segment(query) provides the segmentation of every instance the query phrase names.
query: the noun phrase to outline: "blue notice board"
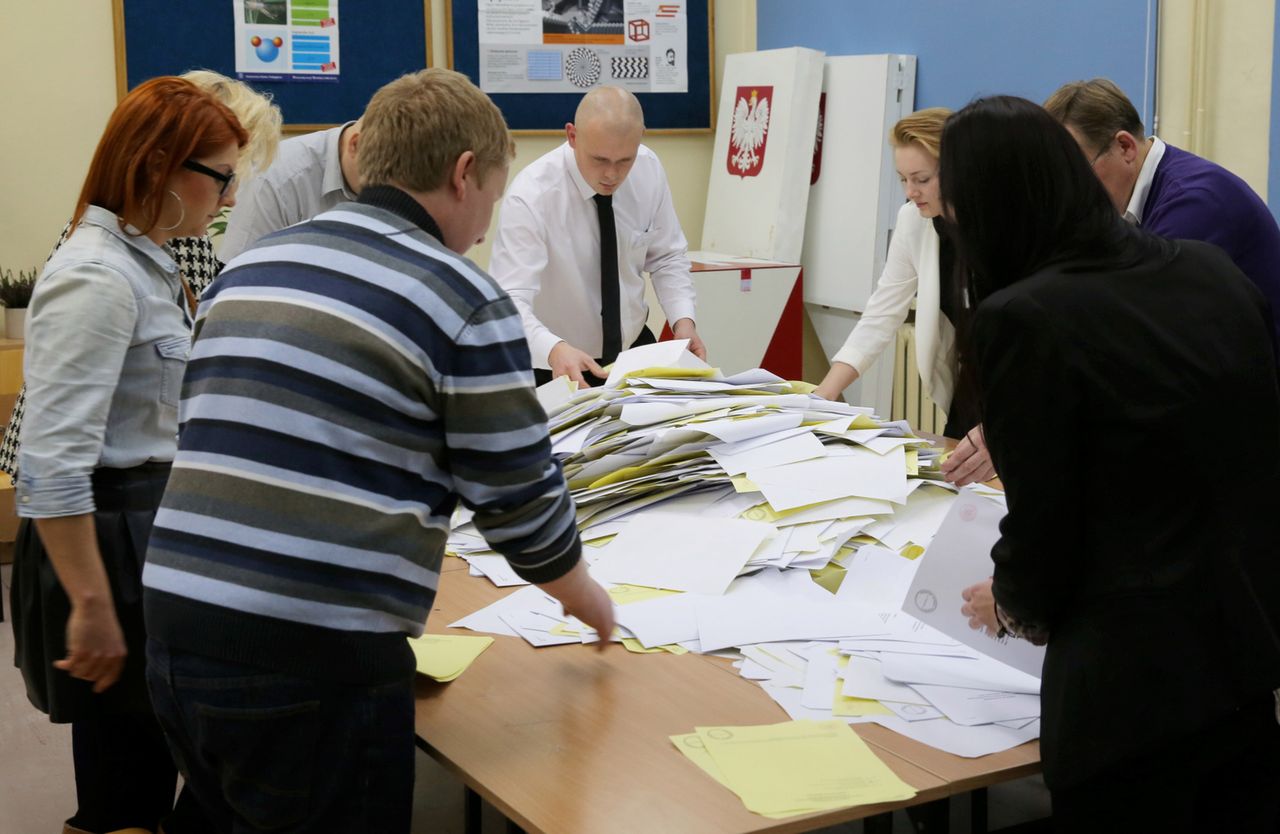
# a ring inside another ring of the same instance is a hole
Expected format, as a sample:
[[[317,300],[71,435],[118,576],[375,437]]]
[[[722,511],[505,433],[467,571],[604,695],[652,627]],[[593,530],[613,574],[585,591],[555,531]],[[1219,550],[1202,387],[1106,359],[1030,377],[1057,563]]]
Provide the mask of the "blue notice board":
[[[404,74],[429,66],[430,0],[344,0],[340,8],[341,35],[338,80],[330,83],[245,79],[254,89],[271,94],[282,110],[287,128],[308,130],[340,123],[359,117],[372,94],[384,84]],[[179,74],[192,69],[208,69],[236,78],[233,5],[229,0],[175,3],[170,0],[114,0],[117,37],[116,52],[118,93],[120,97],[143,81],[159,75]]]
[[[637,93],[644,110],[646,130],[653,131],[708,132],[714,127],[712,28],[714,0],[683,0],[688,22],[688,88],[686,93]],[[582,93],[489,93],[502,111],[511,129],[517,131],[559,131],[572,120]],[[479,21],[477,0],[447,0],[450,66],[480,85]],[[541,56],[530,54],[530,79],[545,71],[547,78],[558,79],[562,70],[559,53],[547,53]]]

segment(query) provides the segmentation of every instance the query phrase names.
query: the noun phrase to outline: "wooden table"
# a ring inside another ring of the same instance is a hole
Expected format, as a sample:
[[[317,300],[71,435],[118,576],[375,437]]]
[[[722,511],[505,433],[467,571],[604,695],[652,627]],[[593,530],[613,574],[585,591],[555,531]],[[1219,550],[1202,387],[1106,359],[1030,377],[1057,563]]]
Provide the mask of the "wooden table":
[[[939,800],[1039,772],[1038,742],[978,759],[963,759],[929,747],[874,725],[853,725],[889,767],[919,792],[908,802],[848,808],[775,822],[747,811],[737,796],[705,775],[674,748],[667,737],[692,731],[695,726],[778,723],[789,718],[758,686],[740,678],[726,660],[695,655],[633,654],[615,644],[602,653],[584,645],[535,649],[519,638],[495,637],[495,643],[456,681],[442,685],[421,678],[417,686],[416,731],[420,747],[525,831],[561,834],[805,831]],[[438,596],[427,626],[430,633],[459,633],[446,625],[510,593],[468,575],[464,561],[446,557]],[[883,818],[870,829],[885,830]]]

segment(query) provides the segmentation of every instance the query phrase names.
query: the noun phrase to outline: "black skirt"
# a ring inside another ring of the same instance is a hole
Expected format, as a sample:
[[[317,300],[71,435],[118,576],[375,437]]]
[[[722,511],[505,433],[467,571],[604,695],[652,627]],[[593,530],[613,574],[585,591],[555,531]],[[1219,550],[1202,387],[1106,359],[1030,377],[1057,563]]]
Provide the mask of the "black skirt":
[[[121,678],[105,692],[95,695],[89,682],[76,679],[51,665],[66,656],[66,628],[71,606],[30,518],[21,521],[15,546],[11,596],[16,665],[21,669],[29,700],[56,724],[122,714],[151,713],[144,675],[146,642],[141,594],[141,575],[150,532],[169,474],[169,463],[148,463],[131,469],[95,469],[92,480],[95,505],[94,522],[99,546],[128,653]]]

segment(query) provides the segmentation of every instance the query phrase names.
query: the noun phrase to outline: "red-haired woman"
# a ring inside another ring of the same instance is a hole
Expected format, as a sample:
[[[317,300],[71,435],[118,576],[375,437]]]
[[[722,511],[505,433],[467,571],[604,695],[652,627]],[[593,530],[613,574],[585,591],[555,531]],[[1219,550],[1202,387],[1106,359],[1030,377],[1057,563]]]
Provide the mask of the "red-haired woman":
[[[151,711],[143,676],[145,638],[139,590],[147,537],[176,449],[179,391],[188,350],[193,297],[163,245],[172,238],[202,235],[216,213],[235,202],[235,162],[248,136],[230,109],[186,80],[166,76],[141,84],[116,107],[97,147],[73,217],[74,233],[45,266],[30,305],[25,361],[28,415],[22,430],[17,502],[23,521],[15,547],[14,588],[16,649],[31,702],[57,723],[72,722],[78,809],[67,830],[101,832],[136,826],[153,832],[173,807],[176,772],[162,733]],[[165,822],[170,834],[181,834],[182,821]]]

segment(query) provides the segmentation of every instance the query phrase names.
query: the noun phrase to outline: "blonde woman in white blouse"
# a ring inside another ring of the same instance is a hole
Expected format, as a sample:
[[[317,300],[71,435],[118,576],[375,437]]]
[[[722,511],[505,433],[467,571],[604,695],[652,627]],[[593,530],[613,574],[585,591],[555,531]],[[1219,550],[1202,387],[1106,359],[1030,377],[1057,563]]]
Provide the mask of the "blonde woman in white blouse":
[[[995,476],[977,418],[978,409],[967,389],[957,395],[958,369],[955,322],[965,314],[965,284],[957,270],[953,244],[940,232],[942,208],[939,184],[939,147],[943,126],[951,111],[945,108],[926,108],[898,121],[889,135],[897,169],[908,200],[899,213],[883,273],[856,328],[833,358],[831,368],[814,394],[834,400],[880,357],[908,316],[912,301],[916,299],[916,354],[919,373],[927,395],[949,415],[945,435],[961,439],[955,451],[947,460],[942,470],[953,483],[964,484],[988,479]]]

